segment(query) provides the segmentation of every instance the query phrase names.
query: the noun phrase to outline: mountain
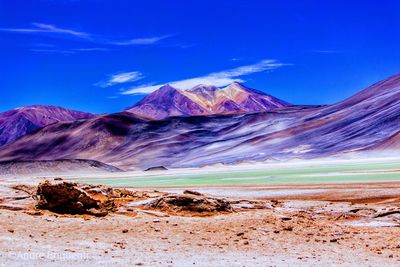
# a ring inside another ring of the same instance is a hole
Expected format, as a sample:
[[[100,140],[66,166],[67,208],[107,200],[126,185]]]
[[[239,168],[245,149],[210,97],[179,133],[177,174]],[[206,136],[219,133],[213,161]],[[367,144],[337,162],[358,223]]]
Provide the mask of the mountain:
[[[267,111],[272,109],[290,105],[288,103],[259,91],[254,90],[235,82],[224,88],[218,88],[214,86],[200,85],[188,90],[183,90],[177,89],[169,85],[164,86],[149,95],[132,107],[125,110],[143,118],[155,120],[163,119],[168,117],[177,116],[211,115],[220,114],[233,114],[257,112]]]
[[[201,166],[220,162],[233,163],[245,160],[253,160],[305,158],[314,158],[356,152],[384,150],[389,146],[399,148],[400,102],[400,75],[396,75],[375,84],[355,95],[336,104],[324,106],[287,106],[265,112],[206,116],[173,117],[162,120],[149,120],[129,112],[105,115],[83,121],[55,123],[23,137],[0,150],[0,160],[22,160],[85,159],[96,160],[126,169],[138,168],[143,169],[154,166],[177,167]],[[194,88],[202,92],[204,98],[211,94],[210,98],[214,99],[213,92],[221,89],[210,89]]]
[[[0,147],[36,130],[47,125],[62,121],[72,121],[80,119],[86,119],[94,117],[95,115],[88,113],[64,109],[65,108],[50,106],[30,106],[26,107],[15,109],[0,113]]]

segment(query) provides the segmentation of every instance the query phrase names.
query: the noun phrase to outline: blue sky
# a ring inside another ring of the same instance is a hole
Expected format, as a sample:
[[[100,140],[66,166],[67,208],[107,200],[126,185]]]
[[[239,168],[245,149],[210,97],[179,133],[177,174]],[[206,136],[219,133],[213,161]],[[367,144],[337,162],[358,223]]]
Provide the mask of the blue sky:
[[[99,113],[117,112],[132,105],[159,85],[170,83],[186,88],[196,83],[211,83],[220,86],[235,80],[241,81],[247,86],[258,89],[295,104],[326,104],[341,100],[375,82],[400,72],[400,0],[355,0],[351,1],[327,0],[284,0],[280,1],[254,0],[207,1],[187,0],[106,1],[96,0],[69,1],[65,0],[0,0],[0,86],[1,102],[0,111],[33,104],[56,105],[74,109]]]

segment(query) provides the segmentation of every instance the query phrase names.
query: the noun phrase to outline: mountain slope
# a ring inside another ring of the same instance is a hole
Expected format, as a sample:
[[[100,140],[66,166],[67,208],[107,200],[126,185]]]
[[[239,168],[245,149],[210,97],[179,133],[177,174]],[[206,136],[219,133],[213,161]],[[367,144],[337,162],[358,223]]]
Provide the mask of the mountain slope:
[[[209,115],[222,114],[236,114],[243,113],[267,111],[272,109],[289,105],[284,101],[273,97],[262,92],[250,89],[238,83],[234,83],[224,88],[220,89],[214,86],[199,85],[189,90],[180,90],[167,85],[160,88],[145,98],[134,106],[125,110],[141,117],[156,120],[163,119],[168,117],[177,116]]]
[[[400,122],[400,75],[396,75],[372,86],[348,99],[329,106],[291,106],[258,113],[205,116],[175,117],[157,121],[150,121],[136,116],[128,112],[117,114],[106,115],[84,121],[52,124],[5,147],[0,152],[0,160],[69,159],[80,158],[96,160],[127,169],[132,168],[146,168],[154,166],[179,167],[201,166],[219,162],[232,163],[244,160],[264,160],[268,159],[313,158],[357,151],[372,150],[379,149],[379,144],[388,143],[392,146],[399,141],[398,135]]]
[[[61,121],[71,121],[79,119],[86,119],[94,117],[95,115],[88,113],[80,112],[52,106],[29,106],[0,113],[0,147],[38,129],[44,126]]]
[[[176,117],[158,121],[147,121],[140,119],[129,113],[113,114],[78,122],[67,122],[52,124],[31,135],[26,136],[0,150],[0,160],[4,161],[13,160],[36,160],[69,159],[79,158],[96,160],[126,169],[134,167],[146,168],[159,165],[170,166],[180,166],[180,161],[208,155],[209,161],[213,159],[207,151],[203,153],[202,149],[219,142],[227,148],[233,145],[238,144],[253,136],[257,136],[257,131],[250,131],[257,129],[266,133],[270,132],[271,124],[278,124],[277,120],[281,120],[282,128],[292,123],[284,121],[290,119],[299,112],[286,112],[280,114],[270,114],[266,113],[239,115],[186,117]],[[194,156],[196,150],[201,153]],[[239,154],[237,158],[244,156]]]

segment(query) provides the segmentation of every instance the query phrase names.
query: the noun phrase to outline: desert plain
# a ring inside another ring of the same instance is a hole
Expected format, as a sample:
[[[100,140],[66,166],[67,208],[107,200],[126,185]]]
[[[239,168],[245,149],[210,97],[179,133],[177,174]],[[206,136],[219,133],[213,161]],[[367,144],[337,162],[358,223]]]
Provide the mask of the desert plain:
[[[15,176],[9,174],[1,177],[0,204],[0,265],[5,266],[100,266],[321,266],[400,266],[400,159],[396,157],[357,159],[353,158],[275,163],[248,163],[237,165],[215,165],[203,168],[105,173],[71,173],[62,175],[55,173],[26,174]],[[38,207],[37,186],[46,180],[51,184],[70,183],[84,189],[93,197],[98,199],[110,197],[104,192],[120,192],[113,200],[113,207],[104,215],[93,214],[56,212]]]

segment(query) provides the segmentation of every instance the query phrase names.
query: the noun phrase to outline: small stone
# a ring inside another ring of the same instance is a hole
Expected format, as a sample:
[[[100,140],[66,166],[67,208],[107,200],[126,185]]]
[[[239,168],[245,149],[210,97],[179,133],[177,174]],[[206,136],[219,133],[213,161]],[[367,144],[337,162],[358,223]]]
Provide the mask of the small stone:
[[[204,195],[199,192],[191,190],[186,190],[182,193],[185,194],[200,195]]]
[[[124,229],[123,231],[122,229],[122,233],[128,233],[129,230],[128,229]]]

